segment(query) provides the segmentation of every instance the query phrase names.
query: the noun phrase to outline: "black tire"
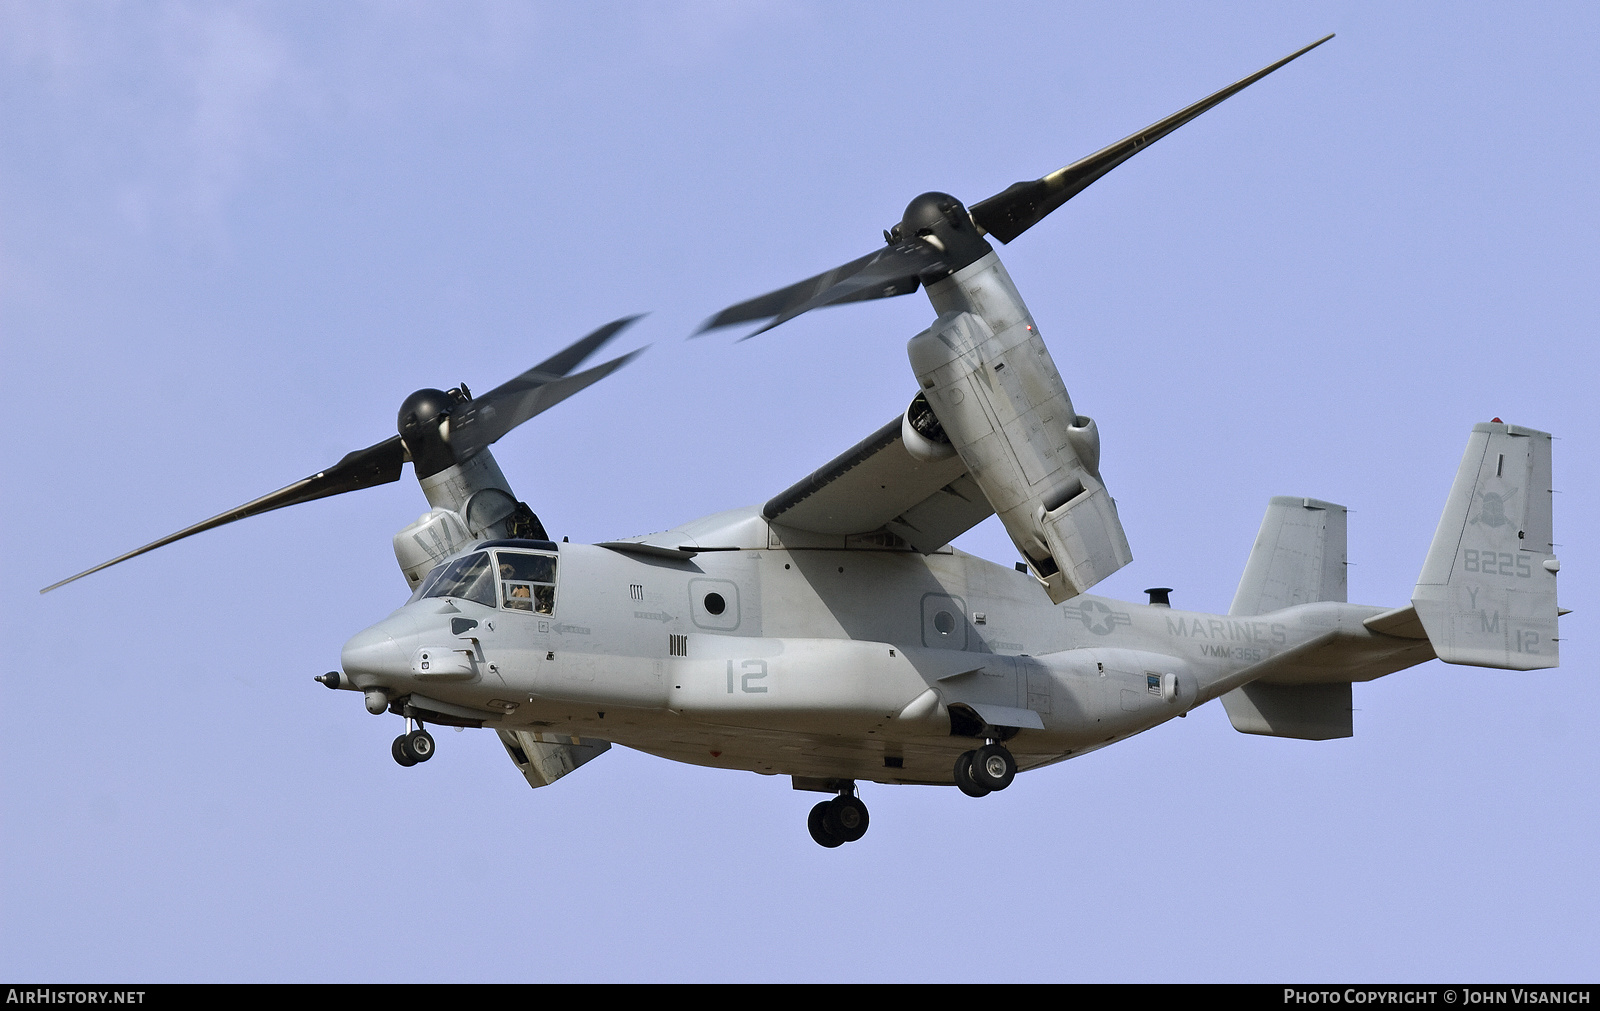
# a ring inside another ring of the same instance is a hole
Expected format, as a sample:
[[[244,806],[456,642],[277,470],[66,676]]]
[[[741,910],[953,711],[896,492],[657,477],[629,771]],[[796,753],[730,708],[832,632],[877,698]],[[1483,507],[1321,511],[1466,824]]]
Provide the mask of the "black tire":
[[[842,795],[827,803],[824,818],[824,825],[829,834],[847,843],[857,841],[865,835],[869,824],[869,814],[865,804],[854,796]]]
[[[975,782],[971,773],[971,765],[974,754],[973,750],[961,754],[956,761],[954,771],[954,780],[959,789],[968,796],[977,798],[987,796],[991,791]]]
[[[1010,785],[1016,773],[1016,762],[1007,748],[998,744],[988,744],[974,752],[970,767],[970,774],[974,783],[991,791],[1003,790]]]
[[[832,834],[826,825],[827,815],[831,801],[825,801],[819,803],[812,808],[808,817],[808,828],[813,839],[820,845],[826,848],[835,848],[842,845],[844,840]]]
[[[420,729],[404,736],[402,748],[413,761],[418,763],[427,761],[435,754],[435,741],[427,731]]]
[[[406,736],[402,735],[393,741],[391,752],[395,761],[403,767],[410,767],[415,765],[417,760],[410,755],[406,747]]]

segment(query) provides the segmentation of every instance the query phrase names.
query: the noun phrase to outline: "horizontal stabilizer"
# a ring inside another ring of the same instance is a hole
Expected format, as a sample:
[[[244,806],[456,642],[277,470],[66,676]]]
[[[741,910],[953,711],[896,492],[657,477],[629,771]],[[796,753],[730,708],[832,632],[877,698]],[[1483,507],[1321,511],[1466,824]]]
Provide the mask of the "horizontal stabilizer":
[[[1445,662],[1515,670],[1543,669],[1558,666],[1556,575],[1559,566],[1552,551],[1551,435],[1496,422],[1475,425],[1412,598],[1413,607],[1438,657]]]
[[[1434,659],[1434,654],[1409,608],[1380,612],[1359,623],[1343,619],[1342,608],[1336,604],[1314,604],[1300,608],[1300,620],[1329,628],[1322,634],[1252,666],[1244,672],[1251,680],[1221,697],[1233,727],[1244,733],[1310,740],[1325,740],[1352,736],[1351,682],[1372,680]]]
[[[610,748],[610,743],[603,740],[573,737],[569,735],[517,730],[496,730],[499,738],[514,762],[532,787],[537,788],[550,784],[601,754]]]
[[[1397,608],[1369,617],[1363,621],[1363,626],[1374,632],[1393,637],[1425,641],[1428,637],[1414,607],[1408,606],[1401,608]]]

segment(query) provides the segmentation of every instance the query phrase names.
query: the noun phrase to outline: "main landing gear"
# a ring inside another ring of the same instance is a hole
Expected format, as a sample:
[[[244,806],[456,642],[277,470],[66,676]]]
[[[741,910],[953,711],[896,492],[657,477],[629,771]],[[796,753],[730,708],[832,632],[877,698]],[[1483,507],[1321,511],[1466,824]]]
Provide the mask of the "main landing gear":
[[[428,760],[432,757],[435,751],[435,743],[432,737],[422,726],[420,722],[407,717],[407,732],[396,738],[392,745],[391,752],[395,761],[403,767],[409,767]]]
[[[867,831],[869,820],[868,808],[854,793],[854,783],[842,789],[839,796],[827,801],[820,802],[811,809],[808,819],[808,826],[811,836],[818,844],[828,848],[835,848],[845,843],[859,840]]]
[[[1015,761],[1008,749],[1001,744],[991,741],[980,748],[965,752],[956,759],[954,770],[954,781],[962,792],[971,797],[981,797],[995,791],[1002,790],[1011,784],[1017,770]]]

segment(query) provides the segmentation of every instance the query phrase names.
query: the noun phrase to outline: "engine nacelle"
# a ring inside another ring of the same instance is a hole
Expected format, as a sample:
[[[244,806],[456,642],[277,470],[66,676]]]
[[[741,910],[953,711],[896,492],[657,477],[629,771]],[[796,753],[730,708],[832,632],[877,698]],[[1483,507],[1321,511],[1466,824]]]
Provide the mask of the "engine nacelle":
[[[903,444],[910,455],[921,462],[929,463],[950,458],[956,454],[956,450],[928,403],[925,396],[919,392],[902,416],[901,434]]]
[[[1062,379],[1010,277],[993,253],[926,288],[939,316],[934,325],[908,342],[908,357],[938,423],[1053,601],[1059,602],[1082,593],[1133,559],[1115,509],[1099,475],[1100,438],[1093,420],[1076,414]],[[909,410],[901,428],[911,428]]]
[[[394,536],[393,544],[397,560],[410,588],[415,589],[434,566],[473,541],[509,537],[522,537],[545,540],[548,535],[528,506],[515,498],[493,456],[485,448],[463,463],[453,464],[418,481],[433,508]]]
[[[452,510],[441,508],[434,508],[394,535],[393,545],[397,561],[410,587],[414,590],[430,570],[440,562],[467,545],[472,539],[461,516]]]

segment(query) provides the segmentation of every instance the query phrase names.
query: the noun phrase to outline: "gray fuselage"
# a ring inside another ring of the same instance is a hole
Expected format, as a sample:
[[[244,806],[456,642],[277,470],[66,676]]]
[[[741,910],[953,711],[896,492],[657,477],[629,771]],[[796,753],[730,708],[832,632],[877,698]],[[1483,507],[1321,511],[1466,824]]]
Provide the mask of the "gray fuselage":
[[[1246,619],[1125,603],[1085,594],[1053,605],[1033,576],[951,549],[924,555],[911,551],[782,547],[783,530],[750,509],[727,513],[651,538],[637,550],[566,543],[549,547],[559,563],[551,613],[541,614],[449,596],[419,597],[347,643],[343,657],[350,688],[373,689],[470,723],[607,740],[677,761],[809,778],[950,784],[952,762],[977,736],[1004,735],[1022,770],[1084,753],[1158,725],[1250,679],[1249,669],[1331,631],[1367,635],[1360,622],[1382,608],[1320,602]],[[651,544],[713,545],[670,552]],[[980,730],[972,714],[996,715]]]

